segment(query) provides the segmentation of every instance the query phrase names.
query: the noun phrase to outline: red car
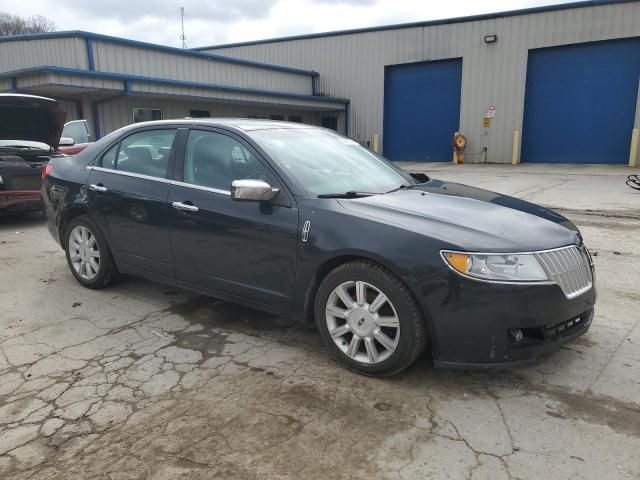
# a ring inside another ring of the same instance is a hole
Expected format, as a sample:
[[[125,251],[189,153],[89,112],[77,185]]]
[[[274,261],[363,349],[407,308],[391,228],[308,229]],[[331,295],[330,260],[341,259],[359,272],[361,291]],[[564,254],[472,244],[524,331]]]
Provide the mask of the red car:
[[[40,190],[42,170],[51,158],[65,155],[57,151],[66,115],[56,100],[38,96],[18,94],[0,94],[0,212],[20,212],[41,210]]]

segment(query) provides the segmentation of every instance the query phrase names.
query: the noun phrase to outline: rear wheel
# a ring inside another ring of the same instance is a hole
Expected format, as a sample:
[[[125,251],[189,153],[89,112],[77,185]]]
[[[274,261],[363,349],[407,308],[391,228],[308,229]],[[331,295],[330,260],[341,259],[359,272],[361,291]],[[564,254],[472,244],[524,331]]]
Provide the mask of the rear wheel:
[[[75,278],[84,286],[97,289],[105,287],[114,280],[117,275],[117,270],[105,238],[100,229],[88,215],[82,215],[71,220],[66,230],[66,256],[69,267]]]
[[[322,282],[316,295],[315,312],[317,326],[332,356],[348,368],[366,375],[390,375],[400,372],[412,364],[424,350],[426,343],[426,333],[423,319],[416,301],[402,281],[389,271],[378,265],[367,261],[354,261],[336,268]]]

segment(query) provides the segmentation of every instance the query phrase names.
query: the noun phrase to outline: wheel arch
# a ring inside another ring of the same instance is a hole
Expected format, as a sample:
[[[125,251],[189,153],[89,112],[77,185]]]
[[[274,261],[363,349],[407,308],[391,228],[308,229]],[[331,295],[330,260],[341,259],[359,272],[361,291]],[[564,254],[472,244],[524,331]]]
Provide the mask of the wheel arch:
[[[88,207],[84,205],[73,205],[61,211],[58,229],[60,241],[62,248],[66,250],[66,244],[67,240],[66,231],[69,224],[75,218],[82,215],[88,215],[102,234],[107,244],[107,247],[111,253],[113,260],[117,266],[117,260],[115,256],[108,237],[99,221],[97,221]]]
[[[58,225],[58,232],[61,244],[63,248],[66,248],[66,243],[68,239],[66,237],[66,233],[67,227],[72,220],[77,217],[84,214],[90,214],[87,208],[83,206],[77,205],[73,205],[63,210],[60,214]]]
[[[425,305],[419,300],[415,286],[406,281],[399,272],[401,268],[385,259],[365,252],[355,251],[353,252],[344,252],[326,259],[317,266],[307,283],[304,299],[304,319],[305,323],[314,323],[314,308],[316,293],[321,283],[328,274],[336,268],[349,262],[361,260],[376,264],[388,270],[405,284],[409,292],[418,306],[424,322],[428,336],[427,340],[428,348],[432,347],[433,335],[433,325],[431,316]]]

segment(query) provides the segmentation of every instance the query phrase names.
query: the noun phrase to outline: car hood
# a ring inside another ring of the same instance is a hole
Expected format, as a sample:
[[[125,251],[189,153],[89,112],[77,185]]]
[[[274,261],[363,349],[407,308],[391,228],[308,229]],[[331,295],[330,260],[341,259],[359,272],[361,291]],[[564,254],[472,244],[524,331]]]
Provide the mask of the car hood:
[[[421,187],[383,195],[376,195],[355,200],[344,200],[339,203],[346,209],[441,240],[446,248],[458,248],[470,251],[507,252],[545,250],[582,242],[578,230],[568,219],[550,209],[505,195],[461,184],[432,180]]]
[[[65,121],[66,114],[59,106],[57,101],[49,98],[29,95],[9,94],[0,94],[0,140],[24,140],[42,142],[47,144],[55,150],[57,148]]]

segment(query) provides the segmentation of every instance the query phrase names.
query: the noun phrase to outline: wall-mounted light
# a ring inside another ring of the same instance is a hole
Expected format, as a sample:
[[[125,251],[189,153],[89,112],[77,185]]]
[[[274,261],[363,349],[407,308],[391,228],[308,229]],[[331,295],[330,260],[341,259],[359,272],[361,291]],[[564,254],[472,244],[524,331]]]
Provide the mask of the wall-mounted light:
[[[484,38],[484,42],[488,44],[496,43],[498,38],[496,34],[493,34],[489,35],[485,35]]]

